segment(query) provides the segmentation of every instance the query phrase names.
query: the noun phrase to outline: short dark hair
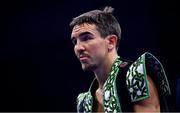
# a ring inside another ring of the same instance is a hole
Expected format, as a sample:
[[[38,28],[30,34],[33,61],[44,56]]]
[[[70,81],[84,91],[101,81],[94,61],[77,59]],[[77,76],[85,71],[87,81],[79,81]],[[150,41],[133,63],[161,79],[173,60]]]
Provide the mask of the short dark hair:
[[[75,25],[79,25],[84,23],[95,24],[97,28],[97,30],[100,34],[102,37],[106,37],[106,36],[114,34],[115,35],[119,38],[118,39],[116,47],[118,50],[119,42],[119,41],[121,37],[121,30],[120,25],[116,18],[113,15],[114,8],[110,7],[111,6],[107,6],[102,10],[93,10],[82,14],[74,18],[73,19],[70,23],[70,27],[72,30]]]

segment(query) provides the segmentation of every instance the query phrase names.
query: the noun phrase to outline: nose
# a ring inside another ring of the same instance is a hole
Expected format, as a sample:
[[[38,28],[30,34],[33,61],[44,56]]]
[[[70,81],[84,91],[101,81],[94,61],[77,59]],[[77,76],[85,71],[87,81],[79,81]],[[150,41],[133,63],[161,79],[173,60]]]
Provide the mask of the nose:
[[[77,41],[77,43],[74,48],[75,52],[76,52],[80,53],[84,51],[85,49],[84,44],[83,46],[82,42]]]

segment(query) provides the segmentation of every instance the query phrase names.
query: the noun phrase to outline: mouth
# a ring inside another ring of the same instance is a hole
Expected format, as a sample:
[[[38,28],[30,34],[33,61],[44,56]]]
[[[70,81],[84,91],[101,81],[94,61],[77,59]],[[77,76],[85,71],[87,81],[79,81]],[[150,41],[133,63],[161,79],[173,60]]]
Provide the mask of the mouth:
[[[85,55],[80,55],[79,58],[80,61],[83,62],[87,61],[89,58],[89,56]]]

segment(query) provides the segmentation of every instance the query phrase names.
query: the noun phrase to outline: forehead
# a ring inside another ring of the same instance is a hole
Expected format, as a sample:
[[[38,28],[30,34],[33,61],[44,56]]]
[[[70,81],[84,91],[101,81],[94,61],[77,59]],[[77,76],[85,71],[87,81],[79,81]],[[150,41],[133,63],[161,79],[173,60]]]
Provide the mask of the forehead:
[[[98,32],[96,28],[96,25],[94,24],[83,23],[85,24],[76,25],[73,27],[71,37],[78,37],[81,33],[85,32],[89,32],[93,34],[97,34]]]

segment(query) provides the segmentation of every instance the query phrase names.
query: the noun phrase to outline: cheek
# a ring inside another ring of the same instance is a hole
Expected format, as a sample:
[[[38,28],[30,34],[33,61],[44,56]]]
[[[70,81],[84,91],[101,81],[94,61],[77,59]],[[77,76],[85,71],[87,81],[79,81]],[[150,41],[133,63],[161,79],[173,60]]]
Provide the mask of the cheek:
[[[77,51],[75,47],[74,48],[74,52],[77,57]]]
[[[107,48],[105,44],[106,43],[101,42],[103,43],[98,43],[94,46],[92,46],[91,50],[95,52],[94,53],[98,55],[103,54],[107,53],[106,52],[106,48]]]

